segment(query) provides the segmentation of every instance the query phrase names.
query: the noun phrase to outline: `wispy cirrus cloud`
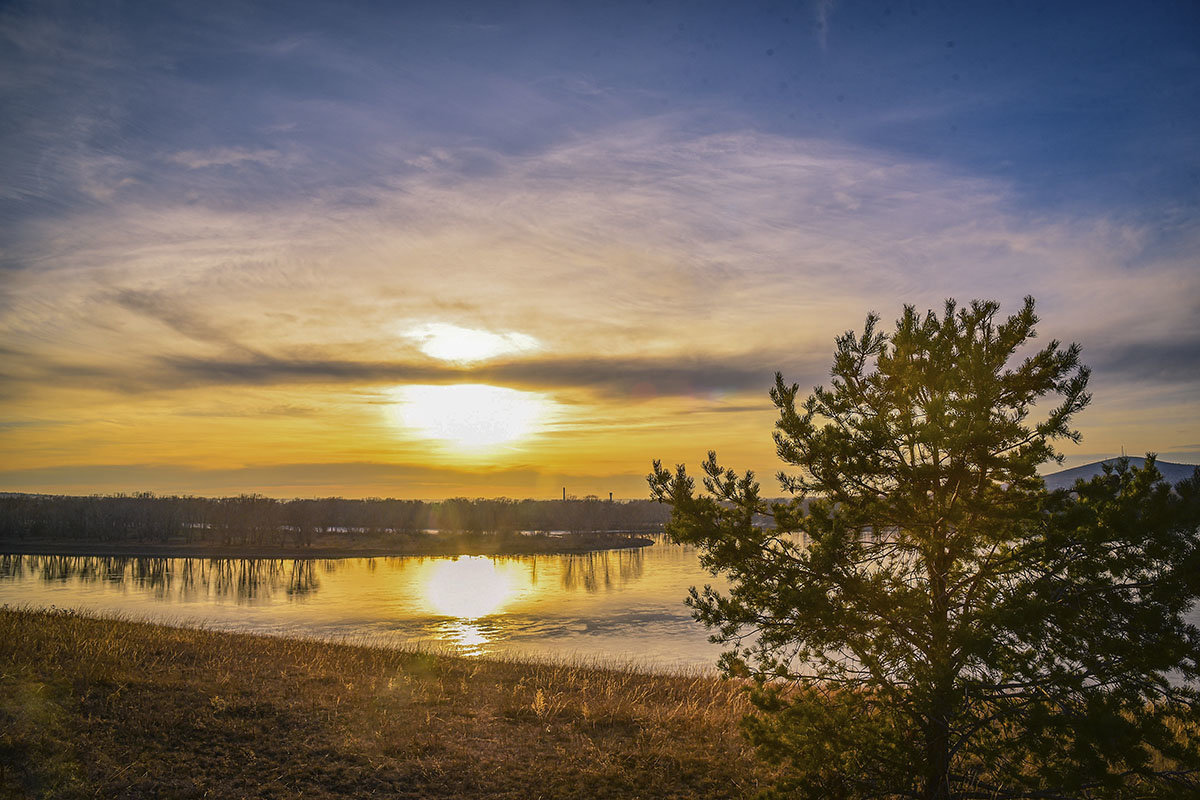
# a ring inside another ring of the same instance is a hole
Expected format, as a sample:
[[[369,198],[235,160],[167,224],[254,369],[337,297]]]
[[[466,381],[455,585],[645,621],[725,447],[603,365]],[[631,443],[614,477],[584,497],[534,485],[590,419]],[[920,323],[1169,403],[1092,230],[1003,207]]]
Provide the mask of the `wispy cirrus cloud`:
[[[445,153],[420,173],[397,173],[370,184],[329,187],[296,203],[244,212],[199,206],[149,207],[132,202],[32,227],[27,252],[37,251],[37,268],[6,283],[11,307],[2,320],[11,341],[38,343],[50,329],[118,344],[114,331],[155,321],[184,338],[266,352],[317,346],[326,357],[360,361],[362,349],[390,355],[411,348],[398,330],[437,323],[519,332],[536,337],[557,355],[615,354],[665,356],[799,347],[810,353],[828,351],[830,334],[857,323],[868,308],[896,314],[902,301],[937,307],[944,296],[1001,298],[1011,304],[1032,292],[1063,337],[1107,342],[1113,329],[1151,345],[1193,333],[1195,272],[1185,258],[1144,260],[1147,230],[1105,218],[1028,218],[1011,208],[1004,184],[948,173],[935,165],[898,161],[888,153],[752,133],[688,136],[685,119],[667,117],[582,138],[530,158],[488,153],[484,173]],[[137,355],[190,355],[189,344],[162,338],[123,342]]]
[[[835,9],[835,4],[834,0],[814,0],[814,11],[816,22],[817,34],[822,50],[827,49],[828,45],[828,36],[831,18]]]
[[[256,163],[268,165],[278,165],[285,161],[285,155],[275,149],[255,149],[240,147],[220,147],[203,150],[186,150],[171,154],[168,160],[192,170],[200,170],[213,167],[234,167],[247,163]]]

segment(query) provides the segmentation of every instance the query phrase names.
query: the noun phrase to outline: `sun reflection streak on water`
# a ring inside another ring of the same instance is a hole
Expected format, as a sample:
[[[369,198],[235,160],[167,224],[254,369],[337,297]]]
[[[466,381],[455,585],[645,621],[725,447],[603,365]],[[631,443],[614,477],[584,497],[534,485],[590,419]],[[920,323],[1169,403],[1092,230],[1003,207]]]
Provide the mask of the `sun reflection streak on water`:
[[[484,628],[479,625],[462,620],[455,620],[447,622],[439,628],[438,633],[441,640],[452,645],[461,655],[474,656],[484,655],[491,640]]]
[[[494,627],[480,623],[479,619],[504,614],[504,606],[522,592],[524,581],[510,569],[500,569],[492,559],[480,556],[468,556],[437,563],[430,572],[424,584],[424,601],[433,613],[452,618],[438,627],[439,638],[467,656],[484,654],[492,638],[488,632]]]

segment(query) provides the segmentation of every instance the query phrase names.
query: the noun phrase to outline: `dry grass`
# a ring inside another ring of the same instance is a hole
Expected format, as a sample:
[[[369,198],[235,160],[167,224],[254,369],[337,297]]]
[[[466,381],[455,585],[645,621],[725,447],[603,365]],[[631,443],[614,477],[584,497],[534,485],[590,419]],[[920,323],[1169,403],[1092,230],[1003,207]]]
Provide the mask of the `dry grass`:
[[[30,797],[312,797],[381,796],[408,798],[664,798],[743,797],[770,778],[738,734],[738,723],[747,705],[737,685],[702,675],[654,675],[568,664],[478,660],[411,651],[179,629],[79,614],[0,609],[0,792]]]

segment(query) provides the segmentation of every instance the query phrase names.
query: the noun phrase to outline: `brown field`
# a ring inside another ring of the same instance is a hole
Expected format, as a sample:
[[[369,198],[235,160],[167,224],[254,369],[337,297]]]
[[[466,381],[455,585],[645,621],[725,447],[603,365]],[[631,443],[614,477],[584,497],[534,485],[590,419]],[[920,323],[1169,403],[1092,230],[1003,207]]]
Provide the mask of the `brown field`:
[[[570,664],[483,660],[385,648],[182,629],[61,612],[32,611],[0,608],[0,791],[4,796],[82,798],[387,797],[410,798],[729,798],[750,795],[771,777],[740,737],[738,722],[748,706],[737,684],[702,675],[656,675]]]

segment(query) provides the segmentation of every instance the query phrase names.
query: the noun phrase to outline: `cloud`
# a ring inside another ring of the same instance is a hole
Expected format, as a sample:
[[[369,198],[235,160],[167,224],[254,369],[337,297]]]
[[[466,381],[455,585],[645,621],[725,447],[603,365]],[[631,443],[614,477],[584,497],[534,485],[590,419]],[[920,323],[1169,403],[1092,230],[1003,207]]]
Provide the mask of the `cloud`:
[[[220,147],[201,151],[187,150],[174,153],[169,156],[169,160],[193,170],[199,170],[213,167],[238,166],[247,163],[256,163],[268,165],[277,165],[285,159],[279,151],[271,149],[250,149],[238,147]]]
[[[328,360],[276,358],[261,355],[252,358],[232,360],[165,357],[160,360],[164,369],[159,382],[152,381],[147,385],[154,388],[181,383],[192,386],[273,385],[284,383],[303,383],[336,382],[345,383],[414,382],[452,380],[462,373],[438,366],[394,363],[380,363]],[[154,376],[149,370],[147,377]]]
[[[103,303],[106,299],[119,307],[154,320],[195,341],[228,345],[241,350],[241,345],[230,335],[207,322],[204,318],[174,298],[166,296],[161,292],[123,289],[95,298]]]
[[[687,134],[688,119],[668,116],[575,139],[532,158],[487,154],[494,168],[483,175],[443,153],[430,171],[383,176],[377,185],[331,186],[287,205],[268,204],[246,211],[199,205],[122,203],[27,229],[30,276],[5,288],[20,289],[18,305],[0,325],[23,321],[44,329],[79,329],[108,312],[93,299],[108,291],[111,304],[190,327],[201,317],[212,331],[236,329],[244,346],[266,351],[279,342],[394,346],[398,327],[437,324],[516,332],[538,338],[549,350],[678,353],[685,338],[696,351],[741,351],[774,343],[828,351],[830,335],[860,321],[868,307],[894,315],[903,301],[939,306],[943,296],[996,297],[1015,304],[1025,292],[1039,296],[1045,317],[1066,329],[1063,338],[1104,326],[1187,326],[1186,290],[1199,282],[1187,263],[1139,264],[1147,231],[1107,219],[1026,219],[1008,205],[1005,186],[870,150],[744,131],[706,136]],[[1158,309],[1152,320],[1140,320],[1131,298]]]
[[[1123,380],[1132,382],[1145,381],[1162,384],[1187,384],[1200,382],[1200,338],[1189,332],[1178,338],[1117,344],[1101,352],[1093,363],[1093,369],[1120,376]]]
[[[828,43],[828,34],[830,21],[835,8],[835,4],[834,0],[814,0],[814,12],[816,20],[818,39],[823,50],[827,49]]]
[[[772,385],[774,370],[792,367],[788,374],[812,378],[820,375],[820,369],[811,364],[784,363],[787,359],[772,359],[769,353],[745,353],[739,357],[717,358],[702,356],[647,358],[586,358],[529,360],[479,369],[480,378],[540,388],[571,387],[587,388],[600,395],[614,398],[700,395],[721,392],[765,392]]]
[[[798,364],[759,353],[724,359],[702,357],[618,358],[544,358],[471,366],[436,363],[382,362],[276,357],[256,353],[240,358],[203,358],[164,356],[153,366],[139,365],[129,373],[81,364],[45,365],[41,378],[62,385],[81,380],[93,388],[100,384],[114,391],[130,394],[187,388],[318,384],[373,385],[480,382],[542,390],[584,389],[600,397],[627,399],[702,395],[724,392],[760,391],[765,395],[776,369],[786,369],[789,379],[819,380],[821,368],[813,364]]]

